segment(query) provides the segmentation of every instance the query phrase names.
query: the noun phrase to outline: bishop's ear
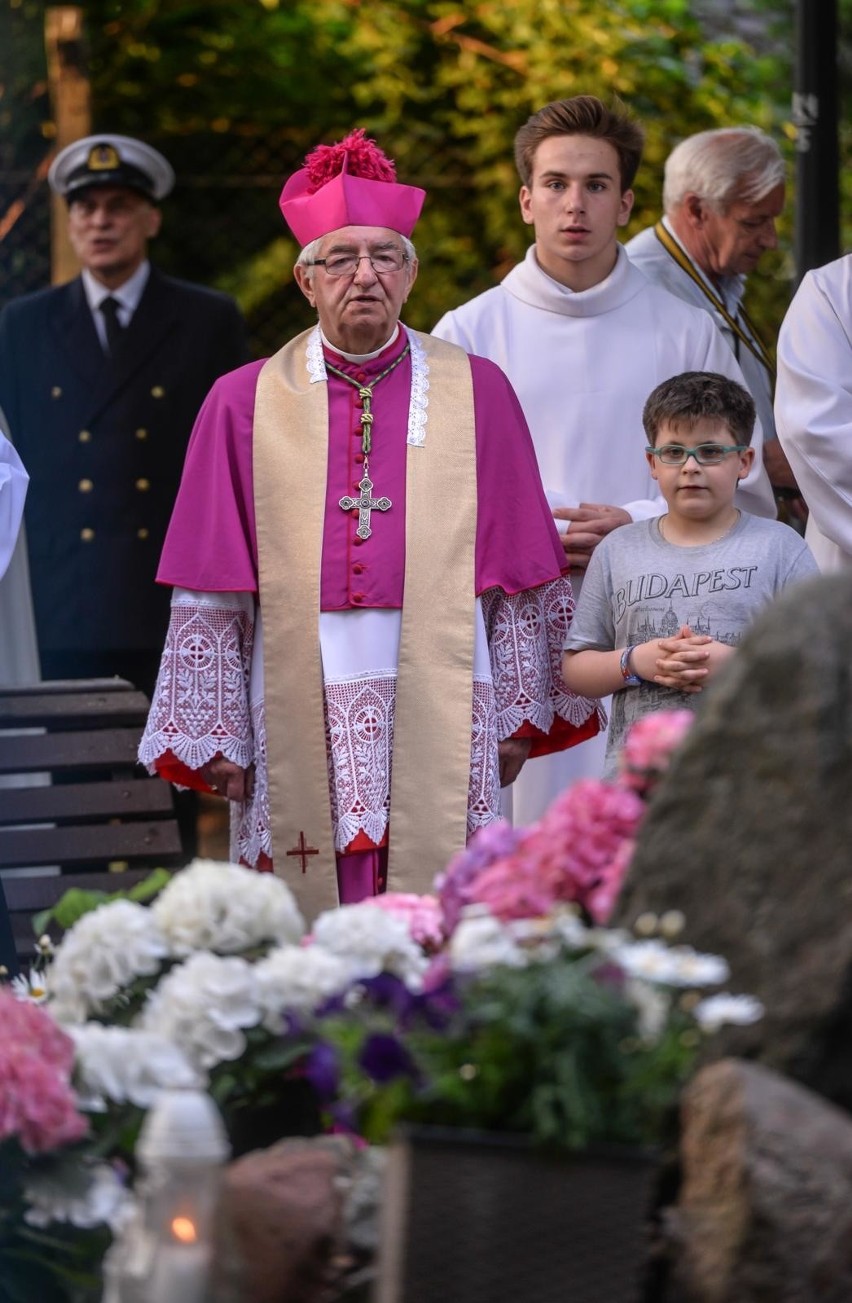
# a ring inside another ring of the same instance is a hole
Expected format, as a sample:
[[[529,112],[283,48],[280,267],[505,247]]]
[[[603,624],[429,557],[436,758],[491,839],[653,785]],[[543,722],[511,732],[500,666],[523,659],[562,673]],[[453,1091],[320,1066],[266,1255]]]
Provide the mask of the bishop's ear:
[[[296,263],[293,269],[294,278],[300,289],[312,307],[316,307],[316,298],[313,286],[313,269],[307,267],[302,264]]]

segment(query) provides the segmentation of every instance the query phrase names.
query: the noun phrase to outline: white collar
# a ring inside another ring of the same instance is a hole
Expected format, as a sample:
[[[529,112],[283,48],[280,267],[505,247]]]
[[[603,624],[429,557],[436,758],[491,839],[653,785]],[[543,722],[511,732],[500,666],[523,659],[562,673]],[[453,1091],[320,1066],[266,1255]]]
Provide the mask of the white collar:
[[[87,301],[92,312],[96,313],[105,299],[112,296],[128,315],[132,316],[139,304],[150,274],[150,261],[144,260],[128,280],[116,289],[110,289],[97,280],[89,270],[84,268],[81,273],[81,277]]]
[[[501,283],[501,288],[517,299],[539,309],[561,315],[575,317],[595,316],[621,306],[649,286],[647,279],[631,262],[621,244],[616,244],[616,261],[613,269],[604,280],[584,291],[572,291],[551,277],[540,268],[533,243],[528,249],[525,259],[511,270]]]
[[[331,343],[320,328],[320,335],[324,345],[348,361],[353,363],[369,361],[377,357],[395,341],[399,334],[399,323],[397,323],[390,337],[376,350],[363,354],[348,353]]]

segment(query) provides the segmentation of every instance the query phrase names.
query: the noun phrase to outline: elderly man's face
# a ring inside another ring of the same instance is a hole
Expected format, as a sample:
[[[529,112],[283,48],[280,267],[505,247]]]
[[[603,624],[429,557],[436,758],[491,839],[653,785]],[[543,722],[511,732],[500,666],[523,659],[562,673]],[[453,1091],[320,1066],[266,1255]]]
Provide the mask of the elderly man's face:
[[[742,274],[747,275],[753,271],[766,251],[777,247],[776,220],[784,208],[785,188],[782,182],[761,199],[753,202],[734,201],[723,214],[701,202],[702,269],[715,276]]]
[[[417,262],[403,260],[398,270],[388,271],[374,268],[369,258],[392,254],[403,256],[403,243],[398,233],[382,227],[349,226],[331,233],[322,240],[317,258],[333,260],[348,256],[358,258],[356,269],[343,275],[332,275],[325,265],[314,266],[311,270],[297,264],[295,270],[296,280],[309,302],[316,308],[322,330],[332,344],[346,353],[367,353],[379,348],[390,338],[417,274]]]
[[[94,186],[81,191],[69,202],[68,231],[70,242],[81,265],[92,273],[98,281],[111,288],[117,288],[133,274],[147,255],[147,242],[159,232],[161,220],[160,210],[135,190],[119,186]]]

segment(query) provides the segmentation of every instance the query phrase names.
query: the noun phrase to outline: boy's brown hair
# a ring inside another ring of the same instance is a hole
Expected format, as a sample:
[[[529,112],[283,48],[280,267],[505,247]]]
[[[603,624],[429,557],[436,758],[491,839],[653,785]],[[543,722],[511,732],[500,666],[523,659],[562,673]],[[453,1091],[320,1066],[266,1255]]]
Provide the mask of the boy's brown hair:
[[[751,444],[756,416],[755,406],[751,396],[741,384],[723,375],[713,372],[686,372],[674,376],[661,383],[651,392],[644,406],[642,418],[649,445],[655,446],[661,426],[665,423],[673,430],[692,430],[699,420],[707,418],[725,422],[736,444],[746,446]]]

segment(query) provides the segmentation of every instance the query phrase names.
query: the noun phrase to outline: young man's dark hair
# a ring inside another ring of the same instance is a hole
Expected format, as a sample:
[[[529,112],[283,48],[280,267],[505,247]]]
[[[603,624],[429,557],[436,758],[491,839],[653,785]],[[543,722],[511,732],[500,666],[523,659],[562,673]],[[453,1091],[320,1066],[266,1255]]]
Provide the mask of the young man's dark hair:
[[[568,99],[551,102],[530,117],[516,134],[514,150],[516,166],[523,185],[530,187],[536,151],[543,140],[557,135],[583,135],[605,140],[616,150],[619,160],[620,179],[622,193],[630,189],[641,159],[644,142],[644,132],[619,103],[610,108],[595,96],[581,95]]]

